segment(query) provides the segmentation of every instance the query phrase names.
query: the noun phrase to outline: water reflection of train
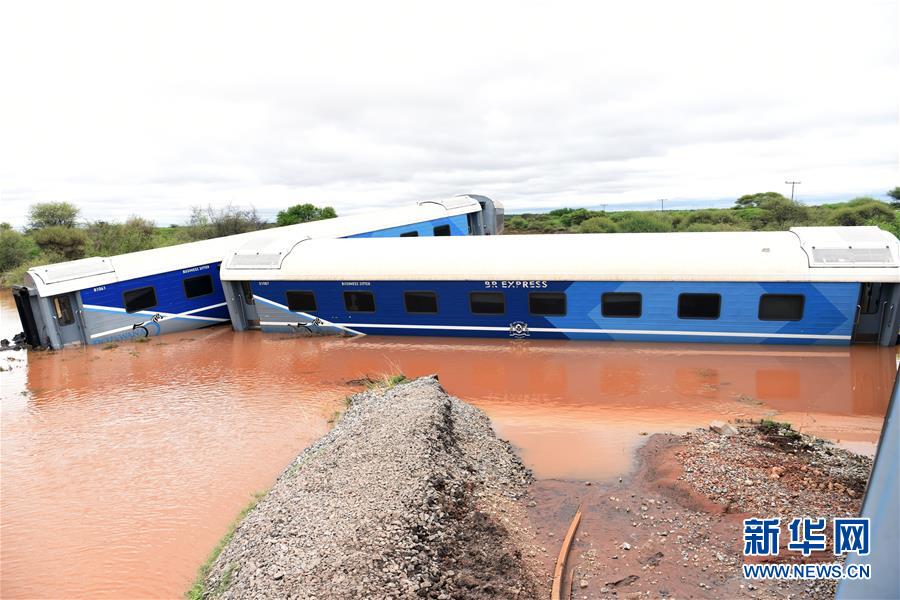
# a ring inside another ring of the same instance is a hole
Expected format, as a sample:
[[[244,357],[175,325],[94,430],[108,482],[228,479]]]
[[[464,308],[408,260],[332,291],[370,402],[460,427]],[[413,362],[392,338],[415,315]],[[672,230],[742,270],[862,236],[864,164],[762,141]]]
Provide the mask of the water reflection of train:
[[[473,237],[454,240],[420,239],[405,245],[401,240],[315,240],[296,246],[278,266],[223,263],[222,278],[226,285],[248,285],[257,299],[256,313],[264,331],[297,331],[318,333],[634,341],[844,345],[855,343],[896,344],[900,319],[900,245],[894,236],[876,227],[801,227],[782,232],[744,232]],[[231,315],[237,330],[242,317]]]
[[[58,348],[71,344],[96,344],[200,328],[230,321],[226,298],[219,276],[220,263],[227,255],[238,268],[242,259],[276,261],[301,241],[314,238],[444,236],[448,237],[499,233],[502,228],[502,206],[483,196],[463,195],[444,202],[422,202],[412,206],[253,232],[109,257],[95,257],[31,268],[26,274],[24,286],[15,288],[14,293],[27,341],[31,346]],[[249,298],[248,290],[237,288],[234,297]],[[241,250],[249,245],[254,249],[249,255]]]

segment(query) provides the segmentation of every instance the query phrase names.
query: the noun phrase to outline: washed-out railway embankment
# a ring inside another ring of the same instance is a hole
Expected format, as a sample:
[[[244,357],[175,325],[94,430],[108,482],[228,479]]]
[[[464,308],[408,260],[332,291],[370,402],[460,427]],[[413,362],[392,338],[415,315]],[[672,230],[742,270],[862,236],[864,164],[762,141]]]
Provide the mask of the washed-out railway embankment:
[[[226,598],[349,598],[401,597],[450,598],[534,598],[546,583],[538,581],[532,532],[526,527],[522,499],[532,478],[508,443],[497,438],[485,413],[446,394],[435,377],[425,377],[385,390],[372,390],[353,396],[345,413],[329,433],[300,454],[238,527],[205,579],[205,595]]]

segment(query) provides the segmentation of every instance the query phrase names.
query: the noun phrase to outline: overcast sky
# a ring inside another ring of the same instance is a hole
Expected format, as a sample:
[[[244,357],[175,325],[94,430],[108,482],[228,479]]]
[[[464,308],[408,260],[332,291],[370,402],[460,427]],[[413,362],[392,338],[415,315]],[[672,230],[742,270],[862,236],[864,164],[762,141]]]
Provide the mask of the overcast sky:
[[[897,2],[681,2],[507,3],[366,2],[361,4],[177,3],[5,2],[0,9],[0,219],[22,225],[28,204],[44,201],[73,201],[88,219],[122,219],[137,213],[164,225],[185,221],[191,205],[253,205],[269,219],[282,207],[303,202],[334,206],[341,213],[472,192],[494,196],[512,212],[570,206],[646,204],[660,198],[715,206],[756,190],[789,192],[785,179],[801,180],[797,195],[808,202],[882,192],[900,183],[898,111],[900,79]]]

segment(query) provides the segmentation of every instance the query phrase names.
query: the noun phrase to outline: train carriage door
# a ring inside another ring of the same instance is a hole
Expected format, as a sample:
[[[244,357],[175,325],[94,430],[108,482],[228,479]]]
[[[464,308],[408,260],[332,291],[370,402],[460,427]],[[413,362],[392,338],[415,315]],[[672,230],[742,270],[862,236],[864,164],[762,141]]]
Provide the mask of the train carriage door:
[[[222,281],[232,326],[235,331],[240,331],[259,328],[259,319],[255,301],[249,281]]]
[[[257,308],[251,286],[249,281],[241,281],[241,295],[244,305],[244,312],[248,328],[259,328],[260,324]]]
[[[51,306],[51,313],[55,319],[58,329],[60,340],[63,346],[76,342],[85,343],[81,315],[81,308],[78,299],[74,293],[53,296],[49,299]]]
[[[873,344],[888,346],[896,344],[898,335],[898,324],[900,324],[900,312],[897,307],[900,302],[900,285],[889,283],[863,283],[860,287],[860,294],[852,337],[852,343]]]

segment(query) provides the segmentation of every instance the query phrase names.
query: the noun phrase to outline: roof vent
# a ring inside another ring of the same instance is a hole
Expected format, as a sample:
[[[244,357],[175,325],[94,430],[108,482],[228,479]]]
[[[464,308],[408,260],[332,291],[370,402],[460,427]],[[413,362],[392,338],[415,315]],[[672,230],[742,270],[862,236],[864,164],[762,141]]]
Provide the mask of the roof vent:
[[[229,259],[228,268],[237,269],[279,269],[283,256],[281,253],[274,254],[272,253],[265,253],[261,254],[235,254]]]
[[[886,266],[897,265],[890,249],[886,247],[882,248],[812,248],[811,266]]]
[[[808,257],[809,266],[813,268],[844,267],[900,267],[897,240],[893,235],[876,227],[868,226],[859,227],[795,227],[790,230],[798,236],[802,247]]]
[[[29,270],[33,275],[37,275],[45,284],[52,284],[87,277],[115,272],[110,259],[106,257],[93,257],[74,261],[37,267]]]

